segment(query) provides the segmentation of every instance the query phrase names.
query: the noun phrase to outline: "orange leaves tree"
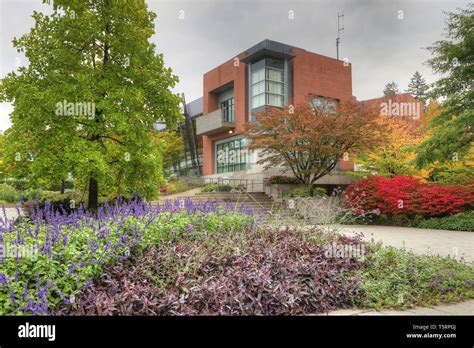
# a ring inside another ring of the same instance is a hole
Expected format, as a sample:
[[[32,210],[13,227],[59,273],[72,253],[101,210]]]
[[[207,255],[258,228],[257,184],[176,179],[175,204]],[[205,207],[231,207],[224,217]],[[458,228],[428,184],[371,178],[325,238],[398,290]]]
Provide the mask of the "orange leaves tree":
[[[372,149],[363,149],[353,156],[354,162],[360,165],[359,171],[352,173],[353,175],[361,177],[376,173],[378,175],[389,177],[400,174],[408,174],[422,176],[412,163],[416,155],[412,147],[423,140],[422,126],[419,120],[414,119],[403,116],[381,116],[377,118],[379,129],[383,131],[383,137],[384,141],[378,146]]]
[[[255,121],[246,125],[247,131],[246,136],[251,140],[247,148],[260,152],[258,163],[264,165],[267,169],[273,167],[290,170],[299,181],[307,186],[311,186],[320,178],[329,173],[337,164],[340,159],[354,150],[371,147],[380,141],[380,135],[376,121],[377,115],[369,110],[364,110],[359,103],[351,101],[343,101],[334,106],[326,104],[316,106],[309,103],[281,108],[267,108],[263,113],[254,113]]]

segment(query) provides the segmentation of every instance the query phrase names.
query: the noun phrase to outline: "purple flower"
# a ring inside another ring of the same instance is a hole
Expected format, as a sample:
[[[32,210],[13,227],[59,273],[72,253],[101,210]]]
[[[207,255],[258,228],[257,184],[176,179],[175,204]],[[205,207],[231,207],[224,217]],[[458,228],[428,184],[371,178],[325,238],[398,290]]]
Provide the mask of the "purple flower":
[[[15,294],[13,289],[10,289],[10,298],[13,304],[16,305]]]
[[[188,224],[187,228],[189,233],[193,233],[194,227],[192,224]]]
[[[6,283],[9,279],[10,278],[6,277],[4,273],[0,272],[0,284],[6,284]]]
[[[69,268],[67,276],[71,276],[75,268],[75,265],[74,260],[71,264],[70,268]]]

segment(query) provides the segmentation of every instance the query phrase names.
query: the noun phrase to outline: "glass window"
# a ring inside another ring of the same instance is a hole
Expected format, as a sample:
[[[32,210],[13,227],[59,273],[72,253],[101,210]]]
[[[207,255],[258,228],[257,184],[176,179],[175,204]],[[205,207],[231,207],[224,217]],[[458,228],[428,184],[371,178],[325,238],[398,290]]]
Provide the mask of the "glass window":
[[[283,106],[283,96],[281,95],[272,94],[268,93],[267,96],[267,105],[279,106]]]
[[[252,109],[265,105],[265,93],[262,93],[262,94],[255,96],[252,99]]]
[[[270,81],[267,82],[267,87],[266,92],[271,93],[279,94],[283,95],[284,93],[284,85],[285,84],[276,82]]]
[[[274,81],[283,82],[283,72],[284,71],[267,68],[266,71],[266,79]]]
[[[266,58],[266,66],[269,67],[278,68],[276,69],[284,70],[284,61],[279,59],[271,58]]]
[[[284,67],[284,61],[279,59],[271,58],[265,58],[251,65],[251,79],[250,84],[251,92],[251,110],[266,105],[275,106],[280,107],[284,105],[284,92],[285,88]]]
[[[217,173],[224,173],[245,170],[249,169],[249,162],[246,147],[245,149],[247,143],[246,139],[235,139],[227,142],[216,145],[216,169]]]
[[[257,83],[252,86],[252,96],[256,96],[257,95],[265,92],[265,81],[262,81]]]
[[[222,102],[221,102],[220,106],[222,110],[223,114],[223,118],[225,122],[230,122],[230,123],[234,122],[234,98],[231,98]]]

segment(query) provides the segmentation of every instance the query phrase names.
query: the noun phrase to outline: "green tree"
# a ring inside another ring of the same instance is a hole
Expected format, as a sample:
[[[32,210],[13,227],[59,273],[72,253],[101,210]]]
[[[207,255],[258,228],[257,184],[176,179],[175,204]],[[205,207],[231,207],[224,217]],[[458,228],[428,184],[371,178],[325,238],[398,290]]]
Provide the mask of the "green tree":
[[[0,131],[0,180],[3,180],[6,176],[6,170],[4,158],[5,154],[5,136],[3,132],[4,131]]]
[[[412,77],[409,83],[408,88],[406,92],[410,93],[410,94],[425,105],[427,94],[429,87],[425,80],[422,76],[417,70]]]
[[[395,95],[399,93],[398,86],[394,81],[391,82],[386,84],[383,91],[385,97],[386,96],[391,96]]]
[[[419,167],[430,165],[437,162],[452,161],[459,161],[470,154],[473,144],[474,114],[474,4],[469,4],[467,8],[448,13],[447,27],[445,34],[446,39],[435,42],[429,49],[434,56],[427,62],[435,72],[444,75],[440,80],[436,81],[430,95],[434,98],[442,97],[441,112],[432,118],[428,125],[431,136],[420,144],[417,149],[418,153],[416,162]]]
[[[169,131],[163,131],[161,132],[157,132],[153,135],[155,143],[162,148],[163,156],[163,166],[166,170],[170,168],[177,162],[181,161],[184,149],[183,140],[181,136],[177,132]]]
[[[163,55],[155,53],[156,46],[148,41],[154,33],[155,14],[149,11],[144,1],[106,0],[72,1],[66,0],[53,0],[53,13],[49,16],[34,11],[35,24],[31,31],[20,38],[13,40],[14,47],[28,58],[29,65],[9,74],[2,80],[0,88],[0,101],[11,101],[15,107],[11,115],[12,126],[9,139],[14,145],[7,155],[14,169],[26,168],[33,179],[57,183],[67,178],[70,172],[78,184],[88,188],[88,203],[90,210],[97,207],[99,188],[105,193],[110,186],[131,194],[149,196],[158,191],[162,178],[161,154],[153,143],[151,135],[152,126],[157,122],[164,122],[170,127],[175,127],[181,116],[179,109],[180,97],[170,92],[178,80],[164,64]],[[32,161],[25,166],[26,158]]]

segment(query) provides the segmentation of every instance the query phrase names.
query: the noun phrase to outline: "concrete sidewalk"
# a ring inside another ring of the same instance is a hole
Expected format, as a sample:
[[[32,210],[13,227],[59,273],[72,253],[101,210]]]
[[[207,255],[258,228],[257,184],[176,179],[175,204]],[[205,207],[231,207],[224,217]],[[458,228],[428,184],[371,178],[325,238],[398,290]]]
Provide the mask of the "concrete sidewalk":
[[[360,316],[375,315],[379,316],[388,315],[399,315],[403,316],[422,315],[474,315],[474,300],[470,300],[453,304],[440,305],[432,307],[421,307],[405,310],[387,310],[377,311],[369,309],[346,309],[334,311],[328,313],[318,314],[324,316],[328,315],[330,316],[337,315]]]
[[[449,256],[459,260],[462,258],[467,262],[474,263],[474,232],[469,232],[427,229],[411,228],[406,227],[351,225],[342,225],[337,228],[339,232],[348,235],[353,235],[357,233],[363,233],[365,241],[382,241],[383,245],[404,248],[408,251],[412,251],[418,254],[426,254],[439,255],[445,257]]]

